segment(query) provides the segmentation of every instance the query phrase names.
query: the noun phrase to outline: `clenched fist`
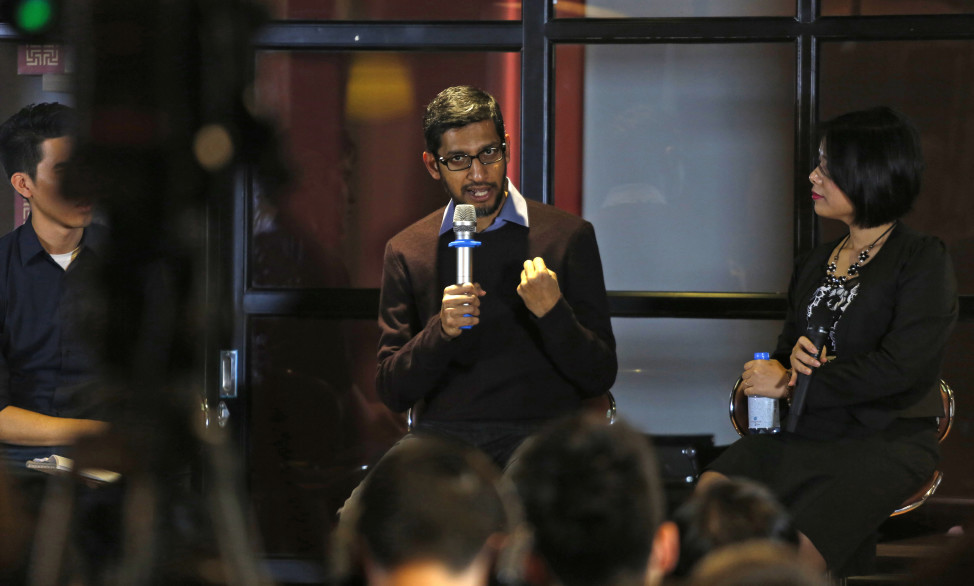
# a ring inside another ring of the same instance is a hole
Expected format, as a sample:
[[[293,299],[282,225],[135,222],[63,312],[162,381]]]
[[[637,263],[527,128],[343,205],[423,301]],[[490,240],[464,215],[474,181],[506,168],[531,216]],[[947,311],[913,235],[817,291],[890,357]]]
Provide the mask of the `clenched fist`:
[[[555,272],[547,268],[542,257],[537,257],[532,260],[524,260],[524,268],[521,274],[521,282],[517,288],[517,292],[524,302],[526,306],[535,316],[540,318],[553,308],[561,297],[560,289]]]

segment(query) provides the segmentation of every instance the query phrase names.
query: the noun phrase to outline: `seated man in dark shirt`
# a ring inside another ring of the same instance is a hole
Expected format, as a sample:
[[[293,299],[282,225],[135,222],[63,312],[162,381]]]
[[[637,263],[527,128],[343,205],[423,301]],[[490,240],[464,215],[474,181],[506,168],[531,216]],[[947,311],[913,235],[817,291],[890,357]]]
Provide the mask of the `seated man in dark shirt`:
[[[581,218],[522,196],[505,174],[511,157],[500,108],[493,96],[470,86],[446,88],[427,107],[424,123],[426,150],[423,154],[424,166],[450,197],[448,204],[395,235],[386,246],[379,315],[380,336],[376,385],[379,396],[391,409],[401,412],[421,401],[424,407],[415,430],[458,438],[485,451],[502,467],[523,439],[545,422],[578,409],[582,400],[606,393],[616,379],[617,361],[600,257],[592,224]],[[476,225],[473,282],[459,283],[452,225],[456,205],[472,205],[476,210]]]
[[[0,126],[0,161],[14,189],[31,204],[31,213],[26,223],[0,239],[0,441],[5,458],[15,464],[57,453],[81,437],[106,431],[107,423],[90,418],[97,348],[88,335],[96,312],[87,282],[91,280],[105,239],[102,227],[91,225],[92,203],[65,199],[60,190],[61,179],[73,149],[74,110],[54,102],[26,106]]]

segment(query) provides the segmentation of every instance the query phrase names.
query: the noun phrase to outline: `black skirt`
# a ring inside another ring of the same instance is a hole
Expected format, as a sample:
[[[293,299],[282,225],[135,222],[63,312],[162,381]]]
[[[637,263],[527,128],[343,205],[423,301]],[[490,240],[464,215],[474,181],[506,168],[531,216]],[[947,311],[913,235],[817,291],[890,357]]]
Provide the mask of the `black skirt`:
[[[745,436],[727,448],[707,469],[731,477],[742,477],[763,483],[770,488],[792,515],[796,527],[810,539],[836,575],[849,575],[850,564],[856,572],[862,565],[855,554],[874,539],[876,530],[901,504],[931,477],[939,460],[938,434],[935,419],[899,419],[885,430],[863,438],[847,438],[828,440],[813,440],[790,434]]]

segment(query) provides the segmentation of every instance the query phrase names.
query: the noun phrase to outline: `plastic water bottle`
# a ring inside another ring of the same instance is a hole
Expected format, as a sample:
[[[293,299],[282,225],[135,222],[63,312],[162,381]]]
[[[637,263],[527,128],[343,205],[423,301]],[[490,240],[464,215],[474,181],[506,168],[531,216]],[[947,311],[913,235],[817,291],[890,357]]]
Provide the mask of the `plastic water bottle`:
[[[779,402],[776,398],[749,395],[748,400],[748,428],[750,433],[763,434],[778,434],[781,430],[779,412]],[[770,354],[766,352],[758,352],[754,354],[754,360],[770,360]]]

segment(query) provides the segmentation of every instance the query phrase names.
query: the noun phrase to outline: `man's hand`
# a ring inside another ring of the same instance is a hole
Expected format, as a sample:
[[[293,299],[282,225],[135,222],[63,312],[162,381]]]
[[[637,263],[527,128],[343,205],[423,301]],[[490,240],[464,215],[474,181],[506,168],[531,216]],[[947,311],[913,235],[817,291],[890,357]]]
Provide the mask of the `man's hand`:
[[[441,328],[448,337],[455,338],[462,332],[461,326],[472,326],[479,323],[480,306],[480,299],[485,293],[477,283],[467,283],[462,285],[453,285],[445,287],[440,312]]]
[[[537,317],[542,317],[556,305],[561,296],[556,273],[547,268],[542,257],[537,257],[532,260],[524,260],[524,268],[521,274],[521,283],[517,288],[517,292],[524,302],[527,308]]]

